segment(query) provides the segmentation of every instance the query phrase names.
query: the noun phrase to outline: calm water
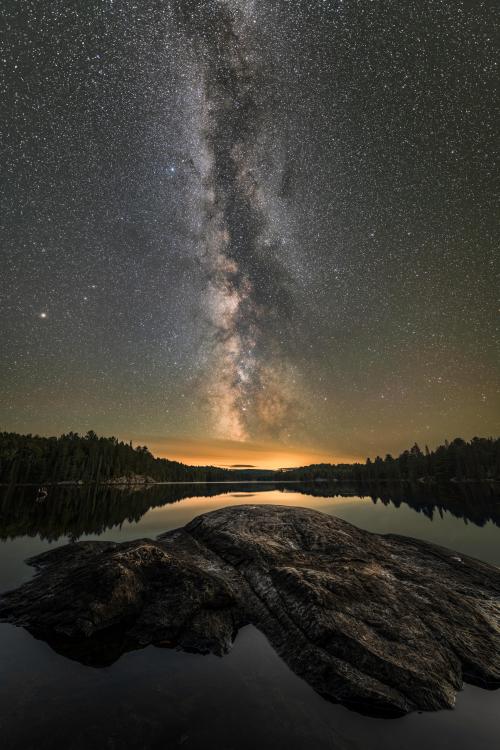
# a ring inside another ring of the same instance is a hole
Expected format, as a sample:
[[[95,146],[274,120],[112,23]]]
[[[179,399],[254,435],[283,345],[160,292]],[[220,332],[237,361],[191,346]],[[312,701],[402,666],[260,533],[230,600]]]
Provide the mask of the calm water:
[[[500,691],[490,692],[467,686],[459,695],[455,710],[389,720],[368,718],[327,702],[292,672],[275,653],[263,635],[251,626],[241,629],[231,653],[222,658],[189,654],[152,647],[126,654],[110,667],[95,669],[64,658],[20,628],[0,624],[0,739],[4,750],[118,748],[252,748],[380,750],[431,747],[480,750],[497,746],[500,734]],[[75,539],[104,539],[123,540],[155,535],[186,523],[196,515],[216,508],[249,502],[307,506],[337,516],[366,529],[382,533],[397,533],[427,539],[500,566],[500,502],[480,491],[458,490],[444,497],[420,488],[384,492],[382,496],[336,495],[327,487],[280,488],[263,485],[158,487],[134,493],[92,488],[50,489],[47,499],[38,503],[33,488],[17,488],[0,495],[0,590],[11,588],[28,579],[33,572],[23,561],[29,556]]]

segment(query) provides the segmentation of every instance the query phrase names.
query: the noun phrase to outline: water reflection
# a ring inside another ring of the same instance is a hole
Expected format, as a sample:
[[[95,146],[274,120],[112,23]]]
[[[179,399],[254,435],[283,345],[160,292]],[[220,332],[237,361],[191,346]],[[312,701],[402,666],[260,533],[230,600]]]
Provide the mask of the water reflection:
[[[243,499],[252,501],[264,492],[268,499],[270,491],[281,503],[280,492],[290,502],[292,493],[302,495],[304,505],[310,505],[306,498],[342,498],[357,497],[370,498],[372,502],[395,507],[407,506],[431,520],[437,515],[442,519],[444,512],[481,527],[490,522],[500,527],[500,500],[499,489],[488,485],[466,485],[428,488],[422,485],[383,485],[277,484],[262,483],[258,484],[186,484],[156,485],[146,488],[120,488],[109,486],[49,486],[47,495],[41,498],[38,488],[30,486],[4,487],[0,489],[0,539],[5,540],[23,536],[38,536],[45,541],[56,541],[62,537],[76,540],[85,535],[99,535],[124,523],[137,524],[148,511],[191,498],[207,499],[218,496],[226,499],[225,505]],[[199,512],[211,509],[209,505]]]
[[[499,694],[468,686],[459,696],[455,710],[412,715],[392,720],[365,717],[325,701],[287,667],[260,632],[249,626],[241,630],[232,651],[222,659],[211,655],[203,656],[152,647],[127,654],[109,669],[89,668],[60,656],[21,629],[0,624],[0,659],[6,675],[0,682],[0,716],[3,746],[9,750],[88,750],[92,748],[126,748],[135,750],[177,748],[192,750],[256,750],[420,750],[425,746],[464,750],[490,750],[497,745]]]
[[[448,747],[460,750],[491,748],[497,744],[500,692],[489,692],[468,686],[458,697],[456,711],[411,716],[391,721],[363,717],[326,702],[290,670],[254,627],[245,628],[239,633],[233,651],[222,659],[150,647],[123,655],[111,668],[95,669],[63,657],[19,628],[0,624],[0,725],[3,745],[11,750],[86,750],[91,747],[164,748],[286,748],[292,750],[345,748],[351,750],[418,750],[425,745]],[[32,576],[33,572],[23,560],[69,538],[98,537],[119,541],[157,534],[187,522],[195,515],[224,506],[249,502],[307,506],[335,515],[373,532],[402,534],[427,539],[500,566],[500,500],[491,487],[474,486],[434,488],[402,486],[290,485],[166,485],[133,491],[107,487],[50,487],[46,500],[37,503],[36,488],[20,487],[0,489],[0,590],[15,587]]]

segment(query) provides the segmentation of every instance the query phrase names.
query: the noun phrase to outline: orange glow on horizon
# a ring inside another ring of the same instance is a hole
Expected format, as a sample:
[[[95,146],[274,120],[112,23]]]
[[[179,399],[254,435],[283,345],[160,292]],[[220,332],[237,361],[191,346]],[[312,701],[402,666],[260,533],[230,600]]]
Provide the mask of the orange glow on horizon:
[[[197,466],[210,465],[228,468],[247,468],[270,469],[289,468],[318,463],[351,463],[362,460],[359,456],[338,455],[311,448],[284,445],[273,443],[216,439],[166,438],[155,436],[133,438],[133,445],[146,445],[155,456]]]

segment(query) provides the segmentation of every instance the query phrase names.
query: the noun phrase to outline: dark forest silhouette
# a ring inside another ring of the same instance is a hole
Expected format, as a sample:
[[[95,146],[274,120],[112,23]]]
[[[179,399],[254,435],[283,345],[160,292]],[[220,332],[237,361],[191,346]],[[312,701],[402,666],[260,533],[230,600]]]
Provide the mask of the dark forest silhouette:
[[[389,454],[383,459],[378,456],[372,461],[369,457],[365,464],[316,464],[295,469],[283,470],[280,475],[285,479],[303,481],[323,479],[333,481],[348,480],[362,482],[395,482],[400,481],[437,483],[451,481],[492,481],[500,479],[500,438],[483,438],[475,437],[468,442],[460,438],[445,443],[432,451],[426,446],[423,452],[416,443],[410,450],[406,450],[395,458]]]
[[[122,477],[142,477],[157,481],[218,481],[232,478],[233,472],[215,467],[188,466],[179,462],[154,457],[146,446],[133,446],[114,437],[98,437],[95,432],[90,431],[83,436],[73,432],[57,437],[44,437],[4,432],[0,434],[0,482],[8,483],[95,482],[105,482]]]
[[[458,438],[431,451],[426,447],[423,452],[417,444],[395,458],[390,455],[367,460],[365,464],[320,464],[274,472],[266,470],[226,469],[211,466],[197,467],[153,456],[146,446],[133,446],[114,437],[98,437],[95,432],[91,431],[83,436],[73,432],[58,437],[46,437],[0,432],[0,482],[5,484],[26,483],[87,482],[103,483],[123,478],[142,478],[157,482],[198,482],[269,479],[300,481],[410,482],[440,483],[450,481],[492,481],[500,479],[500,438],[474,438],[468,442]]]

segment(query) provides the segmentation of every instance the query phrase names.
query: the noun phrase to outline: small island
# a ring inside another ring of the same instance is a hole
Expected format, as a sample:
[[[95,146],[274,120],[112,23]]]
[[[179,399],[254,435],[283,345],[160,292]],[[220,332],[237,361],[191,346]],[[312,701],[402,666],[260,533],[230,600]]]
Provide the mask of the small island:
[[[86,541],[54,549],[29,560],[39,573],[30,581],[0,598],[0,620],[27,628],[35,637],[46,640],[55,650],[84,663],[97,665],[110,664],[127,651],[150,645],[221,655],[229,651],[239,628],[250,622],[262,631],[291,668],[324,697],[364,713],[391,716],[413,711],[452,708],[464,680],[489,689],[500,686],[500,569],[428,543],[394,535],[378,535],[363,531],[335,517],[298,507],[245,505],[209,512],[194,519],[183,528],[168,532],[157,540],[143,539],[122,543]]]

